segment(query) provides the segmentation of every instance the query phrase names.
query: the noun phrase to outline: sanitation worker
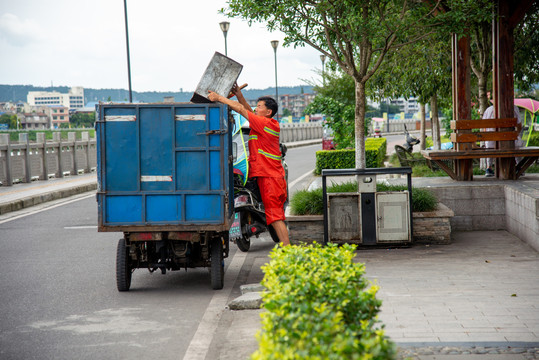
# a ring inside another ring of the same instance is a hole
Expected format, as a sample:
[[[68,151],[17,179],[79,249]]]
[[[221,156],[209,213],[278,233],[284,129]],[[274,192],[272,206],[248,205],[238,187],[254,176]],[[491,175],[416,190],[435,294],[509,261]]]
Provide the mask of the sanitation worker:
[[[244,97],[239,86],[234,84],[231,94],[236,96],[238,102],[210,91],[208,97],[211,101],[224,103],[249,121],[250,131],[248,144],[249,150],[249,176],[257,179],[265,210],[267,225],[272,225],[282,244],[286,246],[290,244],[287,228],[285,224],[284,204],[287,197],[287,189],[284,169],[281,162],[281,155],[279,142],[280,124],[272,117],[278,112],[278,105],[272,97],[262,97],[258,99],[256,108],[254,113]]]

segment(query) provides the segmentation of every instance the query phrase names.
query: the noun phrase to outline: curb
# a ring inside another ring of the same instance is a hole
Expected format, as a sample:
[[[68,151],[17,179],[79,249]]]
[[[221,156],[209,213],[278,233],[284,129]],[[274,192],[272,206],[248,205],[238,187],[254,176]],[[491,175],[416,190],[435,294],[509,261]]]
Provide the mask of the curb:
[[[322,139],[316,139],[312,140],[308,140],[295,142],[287,143],[283,143],[286,145],[287,149],[295,148],[305,146],[320,144],[322,143]]]
[[[88,184],[80,185],[60,190],[51,191],[45,193],[27,197],[9,202],[0,204],[0,215],[30,207],[43,203],[60,199],[83,193],[97,190],[97,182]]]

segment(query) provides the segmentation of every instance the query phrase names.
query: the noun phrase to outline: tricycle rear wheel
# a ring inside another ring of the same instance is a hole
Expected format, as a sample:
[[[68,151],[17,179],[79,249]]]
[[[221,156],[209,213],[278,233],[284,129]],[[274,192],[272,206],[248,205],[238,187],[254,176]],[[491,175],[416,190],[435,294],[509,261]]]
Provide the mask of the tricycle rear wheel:
[[[211,248],[211,266],[210,271],[212,288],[215,290],[219,290],[223,288],[224,284],[224,268],[223,245],[223,241],[220,236],[212,239]]]
[[[130,287],[131,283],[132,272],[129,263],[129,248],[126,244],[125,238],[121,238],[118,243],[117,249],[116,266],[116,279],[117,287],[118,291],[128,291]]]

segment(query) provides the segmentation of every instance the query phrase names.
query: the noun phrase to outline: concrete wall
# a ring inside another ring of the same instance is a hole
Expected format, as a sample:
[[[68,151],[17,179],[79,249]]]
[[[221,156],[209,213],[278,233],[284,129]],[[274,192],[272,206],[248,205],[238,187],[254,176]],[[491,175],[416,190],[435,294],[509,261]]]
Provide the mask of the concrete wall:
[[[509,186],[505,186],[505,196],[506,222],[507,230],[529,244],[539,252],[539,190],[531,188],[522,183]]]
[[[539,190],[529,186],[525,182],[513,181],[508,183],[499,182],[494,185],[476,184],[452,186],[436,187],[429,187],[435,194],[440,201],[454,211],[454,216],[451,221],[452,230],[463,231],[488,230],[507,230],[539,251]]]
[[[505,202],[504,185],[464,186],[460,185],[457,186],[433,187],[429,188],[443,204],[453,210],[454,216],[451,221],[451,226],[453,230],[469,231],[474,230],[501,230],[506,229],[505,220]]]

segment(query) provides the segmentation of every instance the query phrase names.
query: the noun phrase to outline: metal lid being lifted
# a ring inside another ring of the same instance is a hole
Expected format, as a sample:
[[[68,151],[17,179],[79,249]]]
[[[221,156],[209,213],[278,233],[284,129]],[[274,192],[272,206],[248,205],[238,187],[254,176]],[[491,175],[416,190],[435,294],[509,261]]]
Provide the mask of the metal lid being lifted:
[[[237,80],[242,70],[243,66],[237,62],[225,56],[216,51],[204,73],[191,99],[192,102],[197,103],[207,103],[211,102],[207,97],[209,90],[226,97],[228,96],[234,84]]]

